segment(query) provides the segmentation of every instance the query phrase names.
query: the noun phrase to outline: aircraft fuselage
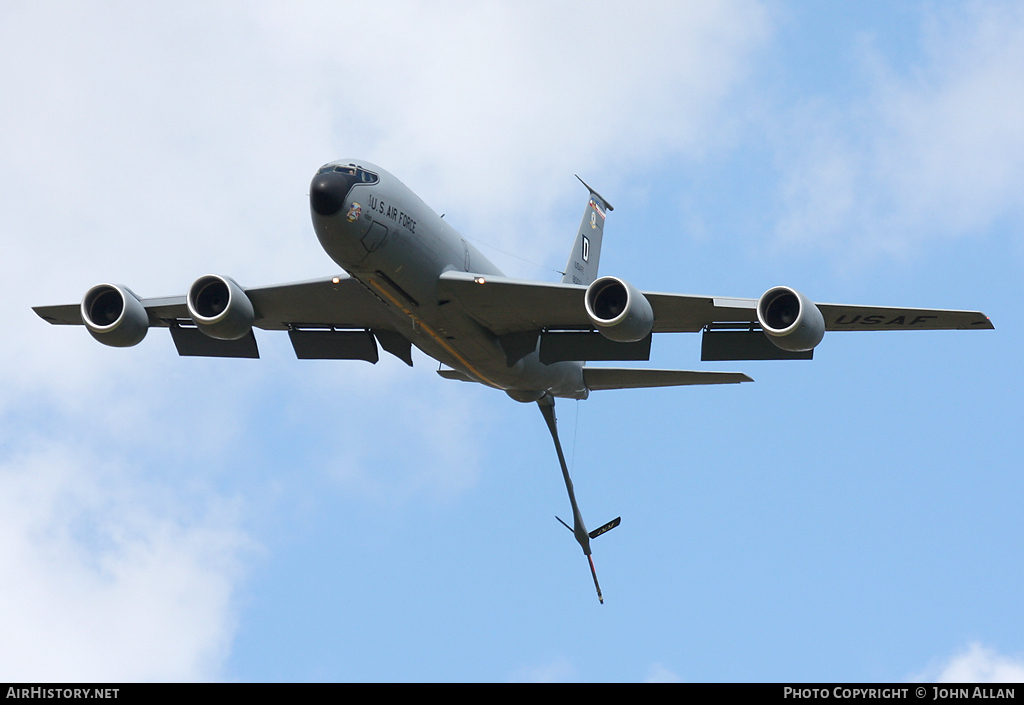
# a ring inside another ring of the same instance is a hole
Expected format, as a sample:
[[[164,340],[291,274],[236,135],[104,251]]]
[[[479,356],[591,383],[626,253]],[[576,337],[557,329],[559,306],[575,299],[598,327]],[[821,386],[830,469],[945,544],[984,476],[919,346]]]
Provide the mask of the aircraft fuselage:
[[[482,383],[505,391],[518,401],[535,401],[546,393],[554,396],[583,399],[589,395],[582,374],[582,362],[541,363],[536,349],[510,367],[498,337],[456,307],[438,297],[438,279],[442,273],[453,270],[503,277],[502,272],[398,179],[374,164],[339,159],[321,167],[310,186],[312,225],[323,248],[332,259],[374,294],[397,321],[396,328],[424,353]]]

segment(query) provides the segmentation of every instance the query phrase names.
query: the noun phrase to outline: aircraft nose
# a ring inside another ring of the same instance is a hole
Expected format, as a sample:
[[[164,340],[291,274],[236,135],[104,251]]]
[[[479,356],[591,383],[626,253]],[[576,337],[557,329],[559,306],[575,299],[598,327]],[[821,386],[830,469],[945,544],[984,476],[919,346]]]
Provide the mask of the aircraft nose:
[[[330,216],[336,214],[342,207],[352,182],[346,175],[336,172],[326,172],[313,177],[310,188],[310,200],[312,209],[321,216]]]

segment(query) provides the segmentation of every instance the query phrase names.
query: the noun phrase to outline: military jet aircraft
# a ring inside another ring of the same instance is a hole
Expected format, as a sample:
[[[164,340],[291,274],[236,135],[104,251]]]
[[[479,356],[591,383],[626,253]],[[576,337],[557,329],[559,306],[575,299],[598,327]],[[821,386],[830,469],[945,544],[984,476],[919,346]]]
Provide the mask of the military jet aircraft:
[[[778,285],[756,299],[643,292],[620,277],[598,275],[604,225],[612,206],[588,185],[589,199],[560,283],[509,279],[397,178],[369,162],[344,159],[323,165],[312,179],[309,196],[313,228],[326,253],[349,274],[265,287],[244,288],[227,276],[209,275],[198,278],[183,297],[141,298],[126,286],[106,283],[89,288],[80,304],[34,307],[39,316],[53,324],[84,325],[97,341],[117,348],[137,345],[152,327],[168,327],[179,355],[252,358],[260,356],[253,328],[287,331],[298,358],[378,360],[378,346],[412,366],[412,344],[440,363],[438,374],[447,379],[474,382],[501,390],[518,402],[537,402],[552,436],[573,513],[571,531],[587,558],[600,602],[603,598],[591,555],[590,540],[619,525],[619,517],[588,533],[579,508],[557,433],[554,398],[586,399],[591,391],[646,387],[741,383],[753,380],[741,373],[590,366],[587,361],[648,361],[654,332],[702,332],[702,360],[809,359],[827,331],[991,329],[993,324],[981,312],[842,305],[815,303],[794,288]]]

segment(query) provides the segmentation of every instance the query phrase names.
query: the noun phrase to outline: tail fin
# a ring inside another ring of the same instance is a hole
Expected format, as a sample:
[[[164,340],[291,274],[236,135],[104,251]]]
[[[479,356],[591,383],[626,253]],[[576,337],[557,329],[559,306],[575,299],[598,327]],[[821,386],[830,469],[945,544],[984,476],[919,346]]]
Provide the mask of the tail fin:
[[[589,189],[590,197],[573,248],[568,260],[561,282],[587,286],[597,279],[599,262],[606,211],[612,211],[613,207],[577,175],[581,183]]]

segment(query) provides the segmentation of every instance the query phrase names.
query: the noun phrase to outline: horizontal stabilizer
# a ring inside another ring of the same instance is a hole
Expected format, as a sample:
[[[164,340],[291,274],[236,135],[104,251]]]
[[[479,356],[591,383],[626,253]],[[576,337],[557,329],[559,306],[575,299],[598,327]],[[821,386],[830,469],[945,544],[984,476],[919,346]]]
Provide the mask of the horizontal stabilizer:
[[[584,384],[592,391],[600,390],[695,385],[730,384],[754,381],[744,373],[624,368],[583,367]]]

